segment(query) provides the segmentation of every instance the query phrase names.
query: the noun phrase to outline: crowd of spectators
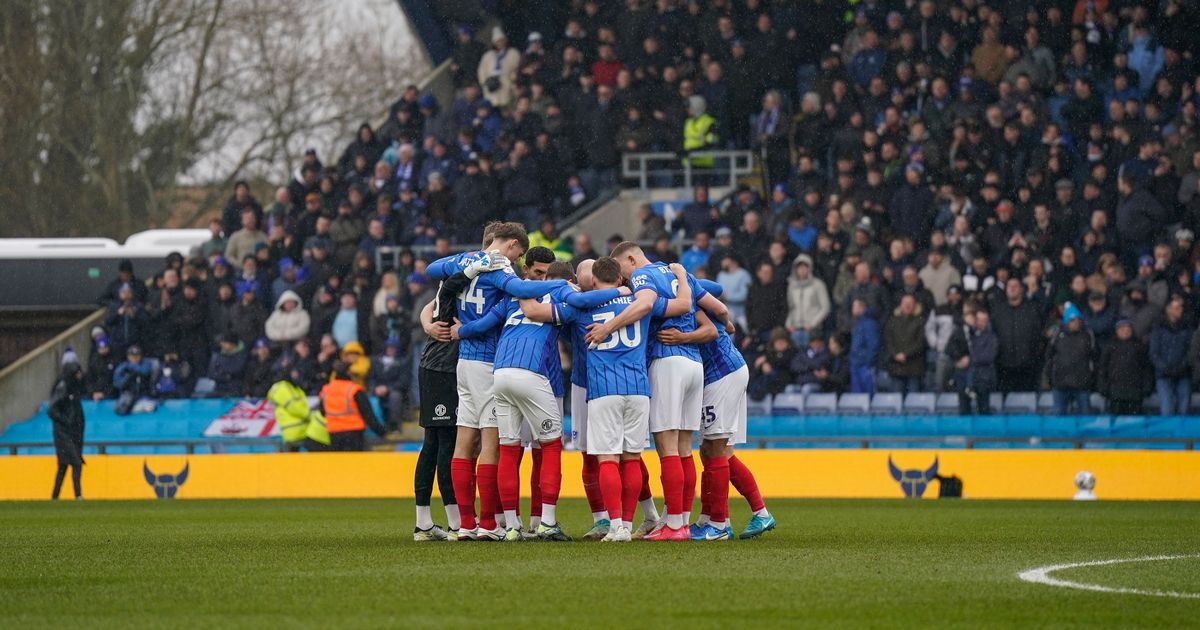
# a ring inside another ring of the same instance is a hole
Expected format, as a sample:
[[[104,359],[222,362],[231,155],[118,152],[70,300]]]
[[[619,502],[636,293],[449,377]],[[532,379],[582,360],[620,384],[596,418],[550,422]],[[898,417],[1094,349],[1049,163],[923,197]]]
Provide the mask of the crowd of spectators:
[[[600,255],[588,234],[562,240],[554,223],[618,180],[622,152],[678,151],[682,160],[701,149],[752,149],[765,182],[716,200],[700,185],[680,212],[665,217],[642,207],[638,235],[653,258],[675,261],[722,284],[752,371],[752,394],[759,399],[798,384],[808,392],[960,391],[963,411],[986,413],[989,392],[1053,390],[1060,412],[1083,411],[1088,392],[1101,392],[1115,411],[1133,411],[1156,389],[1164,413],[1186,410],[1193,376],[1199,378],[1200,252],[1193,244],[1200,221],[1200,65],[1200,14],[1192,2],[1121,3],[1104,0],[1052,2],[769,0],[574,0],[564,13],[486,29],[459,26],[451,66],[457,92],[448,107],[410,86],[377,132],[366,123],[336,162],[326,166],[312,150],[266,208],[240,183],[195,257],[174,257],[146,283],[126,268],[103,299],[109,310],[89,372],[96,396],[115,396],[131,387],[165,396],[189,394],[201,376],[215,393],[256,395],[285,372],[310,391],[341,354],[354,361],[360,379],[399,412],[413,403],[412,358],[425,339],[413,315],[434,291],[423,272],[425,261],[477,240],[487,219],[521,220],[565,261]],[[408,247],[385,269],[375,268],[380,247]],[[136,367],[143,353],[158,366],[144,378]]]

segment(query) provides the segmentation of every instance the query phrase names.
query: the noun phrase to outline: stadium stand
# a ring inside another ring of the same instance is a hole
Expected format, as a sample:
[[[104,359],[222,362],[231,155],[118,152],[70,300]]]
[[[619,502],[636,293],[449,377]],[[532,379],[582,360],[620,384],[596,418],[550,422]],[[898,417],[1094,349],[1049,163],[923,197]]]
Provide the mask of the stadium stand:
[[[198,250],[170,257],[148,278],[122,269],[98,303],[107,310],[88,367],[90,392],[108,405],[124,393],[176,403],[195,394],[258,397],[264,385],[287,372],[312,394],[351,341],[360,344],[364,378],[394,429],[417,404],[412,363],[425,341],[414,315],[435,290],[423,272],[428,261],[478,242],[485,221],[502,218],[526,223],[533,241],[574,262],[601,254],[604,235],[559,235],[557,221],[618,186],[622,155],[669,152],[703,172],[707,150],[751,150],[756,170],[725,198],[711,198],[704,183],[649,206],[637,235],[655,260],[681,260],[693,274],[720,282],[739,326],[735,340],[751,367],[752,412],[837,417],[841,413],[947,418],[961,412],[1116,417],[1152,413],[1176,419],[1200,407],[1190,388],[1200,376],[1200,247],[1200,141],[1197,137],[1200,11],[1185,5],[1028,4],[945,3],[645,2],[591,1],[564,11],[485,27],[447,22],[456,92],[448,104],[411,86],[398,96],[379,130],[365,124],[336,158],[311,151],[265,205],[239,182]],[[131,346],[139,346],[152,370],[117,386]],[[679,186],[677,177],[651,176],[651,187]],[[396,257],[377,267],[380,248],[401,248]]]

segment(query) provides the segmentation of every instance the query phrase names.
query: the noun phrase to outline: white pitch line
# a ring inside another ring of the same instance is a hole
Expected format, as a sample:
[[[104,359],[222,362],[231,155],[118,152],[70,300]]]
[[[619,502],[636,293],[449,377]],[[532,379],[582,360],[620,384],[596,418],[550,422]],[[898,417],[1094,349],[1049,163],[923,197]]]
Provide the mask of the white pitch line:
[[[1182,559],[1200,558],[1200,554],[1189,554],[1187,555],[1164,555],[1082,562],[1043,566],[1021,572],[1017,575],[1022,581],[1060,587],[1099,592],[1191,599],[1200,599],[1200,593],[1192,592],[1180,592],[1120,587],[1112,587],[1096,584],[1078,582],[1056,578],[1050,575],[1055,572],[1069,569],[1139,562],[1164,561]]]

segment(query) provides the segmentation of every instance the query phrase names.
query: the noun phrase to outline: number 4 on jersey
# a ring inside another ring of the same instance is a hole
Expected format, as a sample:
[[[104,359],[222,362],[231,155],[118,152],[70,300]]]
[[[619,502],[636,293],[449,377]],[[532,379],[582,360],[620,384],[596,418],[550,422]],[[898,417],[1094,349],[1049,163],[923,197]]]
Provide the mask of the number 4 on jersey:
[[[468,304],[474,304],[477,315],[482,315],[486,301],[483,290],[476,287],[480,277],[476,276],[471,282],[467,289],[462,292],[459,297],[460,308],[466,310]]]

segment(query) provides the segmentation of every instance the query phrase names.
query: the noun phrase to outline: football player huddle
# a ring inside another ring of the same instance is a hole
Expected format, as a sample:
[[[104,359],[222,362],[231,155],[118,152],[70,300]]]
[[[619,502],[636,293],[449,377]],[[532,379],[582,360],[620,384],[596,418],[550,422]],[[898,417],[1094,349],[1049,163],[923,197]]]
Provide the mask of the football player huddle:
[[[569,541],[556,512],[562,476],[565,386],[559,348],[560,337],[571,346],[571,409],[573,445],[583,453],[583,482],[594,522],[583,538],[608,542],[734,539],[728,508],[730,484],[749,502],[753,516],[739,537],[752,538],[776,528],[751,472],[733,452],[746,438],[747,365],[730,338],[731,327],[719,284],[691,277],[681,266],[650,262],[637,243],[621,242],[608,257],[584,261],[574,271],[546,248],[528,248],[528,237],[519,223],[492,223],[485,228],[483,249],[439,259],[428,266],[429,277],[442,281],[438,296],[420,315],[431,346],[456,347],[457,428],[449,470],[454,499],[445,498],[448,531],[431,523],[427,491],[418,490],[416,540]],[[659,458],[665,515],[658,514],[642,454],[650,437]],[[519,513],[521,461],[528,447],[532,458],[530,521],[526,529]],[[691,516],[699,476],[701,512],[693,523]],[[698,476],[692,446],[698,432],[702,470]],[[633,524],[638,506],[643,510],[641,522]],[[436,404],[444,417],[446,404]]]

